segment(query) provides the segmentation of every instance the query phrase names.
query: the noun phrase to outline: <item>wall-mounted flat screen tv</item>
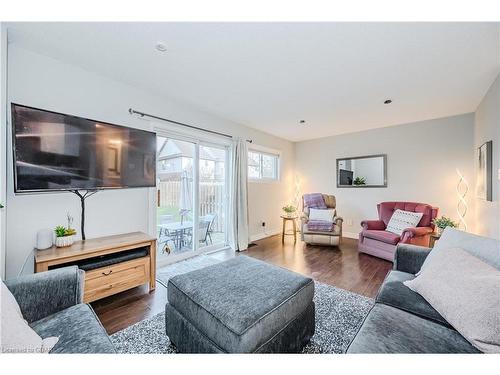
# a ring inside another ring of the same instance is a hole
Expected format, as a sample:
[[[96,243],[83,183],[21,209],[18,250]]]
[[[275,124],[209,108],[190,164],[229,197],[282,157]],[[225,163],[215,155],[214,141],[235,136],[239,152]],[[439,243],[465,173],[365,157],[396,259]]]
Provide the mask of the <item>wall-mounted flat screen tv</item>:
[[[12,129],[15,192],[28,192],[144,187],[154,187],[156,182],[156,137],[155,133],[30,107],[11,103]]]

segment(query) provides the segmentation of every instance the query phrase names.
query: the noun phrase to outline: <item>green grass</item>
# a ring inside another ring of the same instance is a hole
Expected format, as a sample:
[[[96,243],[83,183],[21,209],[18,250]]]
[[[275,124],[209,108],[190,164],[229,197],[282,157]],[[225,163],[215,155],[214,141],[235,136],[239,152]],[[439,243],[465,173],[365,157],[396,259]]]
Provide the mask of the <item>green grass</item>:
[[[173,217],[172,222],[181,221],[181,218],[179,214],[179,209],[176,207],[158,207],[157,210],[157,223],[160,223],[160,217],[163,215],[172,215]]]

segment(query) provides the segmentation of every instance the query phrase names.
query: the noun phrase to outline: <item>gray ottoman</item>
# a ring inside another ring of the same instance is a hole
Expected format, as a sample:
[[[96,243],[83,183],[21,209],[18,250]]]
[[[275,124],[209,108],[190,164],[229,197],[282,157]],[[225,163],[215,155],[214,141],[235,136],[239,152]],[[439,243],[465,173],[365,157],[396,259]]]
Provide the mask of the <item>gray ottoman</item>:
[[[314,286],[313,280],[287,270],[244,256],[239,256],[230,260],[171,278],[168,283],[168,302],[166,306],[166,333],[179,352],[190,353],[276,353],[299,352],[314,334],[315,327]]]

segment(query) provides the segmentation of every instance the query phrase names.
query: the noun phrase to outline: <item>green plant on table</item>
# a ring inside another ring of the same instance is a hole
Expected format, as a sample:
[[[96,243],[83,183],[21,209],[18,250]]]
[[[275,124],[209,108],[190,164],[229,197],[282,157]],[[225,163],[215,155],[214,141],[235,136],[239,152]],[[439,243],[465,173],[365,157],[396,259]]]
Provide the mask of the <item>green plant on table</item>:
[[[292,214],[296,212],[296,207],[292,205],[289,205],[282,207],[283,211],[288,214]]]
[[[71,228],[67,228],[63,226],[56,226],[54,230],[56,235],[56,237],[64,237],[74,235],[76,234],[76,230]]]
[[[442,216],[442,217],[434,219],[432,222],[435,226],[442,230],[446,228],[447,227],[457,228],[458,227],[458,223],[454,222],[452,219],[445,216]]]
[[[366,185],[366,178],[364,177],[356,177],[353,181],[353,185],[359,186],[362,185]]]

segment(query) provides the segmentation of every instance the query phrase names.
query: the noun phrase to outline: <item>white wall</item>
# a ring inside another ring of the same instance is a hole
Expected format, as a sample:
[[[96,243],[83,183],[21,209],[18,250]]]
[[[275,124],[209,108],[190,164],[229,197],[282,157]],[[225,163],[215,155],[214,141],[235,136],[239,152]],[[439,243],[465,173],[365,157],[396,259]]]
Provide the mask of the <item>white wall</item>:
[[[6,203],[6,169],[4,168],[6,157],[6,127],[3,125],[6,124],[7,92],[6,77],[7,79],[7,32],[4,24],[0,22],[0,105],[0,187],[0,201],[4,206]],[[6,213],[6,209],[0,209],[0,276],[3,280],[5,276],[5,235]]]
[[[8,101],[118,124],[140,128],[148,128],[149,124],[128,114],[129,107],[179,121],[253,140],[256,144],[280,150],[282,177],[278,184],[249,184],[249,212],[251,237],[261,233],[260,221],[268,222],[268,230],[272,232],[280,226],[280,208],[291,199],[292,193],[294,144],[290,142],[224,119],[206,113],[174,101],[107,78],[68,64],[26,50],[15,44],[10,44],[8,54]],[[79,201],[72,193],[60,193],[25,195],[13,195],[11,156],[7,162],[8,179],[7,190],[8,216],[7,225],[6,270],[7,277],[16,276],[22,264],[34,246],[36,233],[40,228],[50,228],[65,222],[66,212],[71,212],[75,218],[75,225],[79,228]],[[126,189],[99,193],[87,200],[86,233],[88,238],[134,231],[152,231],[154,216],[150,215],[150,207],[154,206],[154,196],[149,189]],[[30,258],[25,272],[32,272],[33,264]]]
[[[344,231],[346,235],[356,236],[360,229],[360,222],[365,219],[377,219],[376,204],[383,201],[411,201],[428,203],[440,207],[440,214],[457,219],[455,186],[457,182],[456,168],[459,168],[469,181],[473,181],[473,114],[457,116],[383,128],[296,143],[295,151],[296,159],[296,173],[300,176],[302,193],[319,192],[334,194],[337,198],[338,212],[344,219]],[[361,156],[373,154],[387,154],[387,188],[336,188],[336,158]],[[474,217],[471,207],[467,218],[468,224],[473,225]],[[470,193],[467,198],[471,206],[474,200]]]
[[[491,237],[500,239],[500,135],[500,74],[491,86],[475,112],[474,141],[475,149],[487,141],[493,141],[493,202],[476,199],[476,208],[475,212],[477,225],[476,229],[477,233]]]

